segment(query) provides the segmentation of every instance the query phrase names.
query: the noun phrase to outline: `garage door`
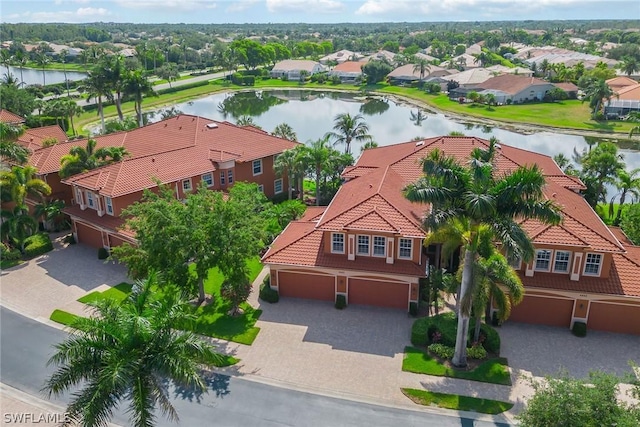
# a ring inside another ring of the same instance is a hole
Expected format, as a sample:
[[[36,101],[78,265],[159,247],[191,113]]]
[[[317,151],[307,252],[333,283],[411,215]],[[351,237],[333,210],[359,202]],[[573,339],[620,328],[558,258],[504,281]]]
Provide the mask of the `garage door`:
[[[97,248],[103,247],[102,236],[100,231],[77,222],[76,227],[77,232],[78,242]]]
[[[546,298],[533,296],[525,296],[524,300],[518,305],[512,308],[512,310],[509,321],[549,325],[551,326],[570,327],[574,301],[550,298]]]
[[[588,329],[599,330],[611,332],[633,334],[640,334],[640,306],[628,306],[599,303],[595,302],[590,305],[588,321]]]
[[[325,276],[285,272],[278,272],[278,286],[280,296],[320,300],[331,301],[335,301],[335,278],[332,276]]]
[[[349,279],[348,284],[348,300],[349,304],[358,304],[397,308],[408,310],[409,288],[408,284],[359,279]]]

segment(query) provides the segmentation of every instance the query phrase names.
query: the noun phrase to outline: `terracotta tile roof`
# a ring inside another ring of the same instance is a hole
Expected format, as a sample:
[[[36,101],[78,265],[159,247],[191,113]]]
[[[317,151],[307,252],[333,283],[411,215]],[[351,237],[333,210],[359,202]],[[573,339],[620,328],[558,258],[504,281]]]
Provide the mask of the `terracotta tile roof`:
[[[353,73],[362,72],[362,66],[365,65],[361,62],[355,61],[346,61],[334,67],[332,71]]]
[[[71,217],[86,222],[131,241],[135,241],[135,233],[125,227],[125,220],[119,217],[111,216],[106,214],[101,217],[97,215],[96,211],[89,208],[83,210],[77,205],[73,206],[67,207],[62,210]]]
[[[5,123],[15,124],[24,123],[25,119],[22,117],[9,111],[4,109],[0,109],[0,122]]]
[[[16,142],[27,149],[32,152],[38,149],[42,148],[42,141],[48,138],[55,138],[60,143],[68,140],[66,133],[57,125],[50,125],[52,126],[47,126],[35,128],[30,128],[25,130],[24,134],[19,137]]]
[[[577,92],[579,89],[576,85],[570,82],[562,82],[558,83],[554,83],[554,87],[555,86],[561,89],[566,92]]]
[[[628,246],[634,246],[632,242],[631,241],[620,227],[610,226],[608,226],[608,227],[617,239],[628,249]]]
[[[155,186],[153,177],[165,182],[169,182],[216,170],[216,163],[232,160],[241,163],[277,154],[287,149],[294,148],[298,143],[278,138],[263,132],[237,126],[227,122],[217,122],[197,116],[183,115],[130,131],[97,137],[97,147],[114,146],[124,146],[131,155],[121,162],[71,177],[68,181],[87,188],[98,189],[98,179],[104,180],[101,194],[115,197]],[[37,167],[40,173],[47,173],[59,171],[61,157],[69,152],[73,145],[85,146],[86,140],[58,144],[35,151],[29,162]]]
[[[511,74],[505,74],[499,76],[493,77],[481,83],[482,89],[489,89],[500,90],[512,94],[518,93],[530,86],[549,85],[550,83],[537,78]]]
[[[310,60],[300,60],[291,59],[285,60],[276,63],[272,69],[272,71],[288,71],[305,70],[309,72],[313,70],[315,66],[320,64],[318,62]]]
[[[324,206],[311,206],[307,207],[304,214],[302,218],[299,219],[299,221],[313,221],[317,222],[320,218],[326,209],[326,207]]]
[[[615,92],[625,87],[637,85],[638,82],[626,76],[619,76],[606,80],[607,85]]]
[[[640,100],[640,83],[630,86],[625,87],[620,89],[616,92],[617,96],[613,99],[622,100]]]
[[[576,191],[586,190],[586,186],[584,184],[578,177],[570,175],[546,175],[545,177],[547,181],[552,181],[568,189]]]
[[[313,222],[295,221],[289,224],[283,233],[275,240],[270,248],[262,258],[263,263],[285,265],[313,267],[323,267],[337,269],[345,269],[378,272],[416,276],[424,276],[424,267],[409,261],[401,261],[397,260],[392,264],[387,264],[380,258],[360,257],[355,261],[348,261],[345,255],[325,254],[324,249],[323,231],[315,228]]]

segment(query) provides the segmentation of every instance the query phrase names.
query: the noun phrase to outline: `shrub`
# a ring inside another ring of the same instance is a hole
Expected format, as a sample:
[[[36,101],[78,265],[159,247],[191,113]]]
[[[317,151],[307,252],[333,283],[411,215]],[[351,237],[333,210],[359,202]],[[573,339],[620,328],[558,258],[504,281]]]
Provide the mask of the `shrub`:
[[[271,303],[277,303],[279,300],[279,296],[278,292],[270,287],[270,277],[266,276],[260,288],[259,297],[262,300]]]
[[[332,75],[330,79],[330,80],[333,85],[337,85],[341,83],[341,80],[339,76],[337,75]]]
[[[253,76],[244,76],[242,79],[242,84],[244,85],[251,86],[255,85],[255,77]]]
[[[11,261],[17,260],[21,258],[21,254],[19,250],[10,248],[6,245],[4,243],[0,243],[0,257],[2,260]]]
[[[34,235],[29,237],[25,241],[24,248],[24,252],[25,256],[29,258],[37,256],[43,254],[52,250],[53,246],[49,236],[47,233],[38,233]]]
[[[71,234],[67,235],[64,239],[64,243],[72,244],[76,244],[76,240],[72,232]]]
[[[98,250],[98,259],[103,260],[108,258],[109,257],[109,253],[104,247],[100,247]]]
[[[344,295],[338,294],[340,295],[337,295],[335,303],[335,308],[340,309],[344,309],[346,306],[346,299]]]
[[[469,358],[476,359],[485,359],[487,356],[487,352],[483,346],[479,344],[477,344],[467,349],[467,355]]]
[[[440,343],[449,346],[455,346],[457,321],[454,313],[449,312],[435,316],[419,318],[414,323],[412,328],[411,341],[414,346],[425,346],[431,343],[432,336],[437,333],[440,338]]]
[[[160,95],[162,94],[173,93],[178,92],[184,90],[198,87],[205,86],[209,84],[209,81],[206,80],[202,81],[194,82],[177,86],[173,86],[173,87],[159,90],[155,91]]]
[[[409,314],[414,317],[417,316],[418,312],[418,304],[415,302],[411,302],[409,305]]]
[[[585,337],[587,333],[587,327],[586,323],[582,322],[574,322],[574,324],[572,328],[572,332],[575,336],[580,337]]]
[[[452,347],[437,343],[428,346],[428,350],[438,357],[442,359],[450,359],[454,356],[455,349]]]

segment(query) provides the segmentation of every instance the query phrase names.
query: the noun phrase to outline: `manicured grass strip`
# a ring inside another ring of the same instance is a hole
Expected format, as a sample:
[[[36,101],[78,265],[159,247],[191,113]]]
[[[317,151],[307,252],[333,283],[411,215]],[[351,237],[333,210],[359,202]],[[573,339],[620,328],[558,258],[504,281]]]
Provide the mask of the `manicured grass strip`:
[[[132,284],[123,282],[103,292],[94,291],[78,299],[79,302],[86,303],[94,302],[98,300],[107,299],[112,299],[117,301],[121,301],[125,299],[129,294],[133,286]]]
[[[236,364],[241,360],[231,356],[227,355],[223,355],[221,354],[222,359],[221,363],[215,365],[218,367],[224,367],[231,366]]]
[[[402,393],[415,403],[427,406],[434,405],[443,408],[464,411],[470,411],[495,415],[509,410],[513,407],[512,403],[493,400],[442,393],[406,388],[402,388]]]
[[[402,367],[403,371],[436,376],[441,376],[504,385],[512,385],[506,358],[498,358],[487,360],[472,371],[458,371],[442,364],[436,359],[421,349],[415,347],[407,346],[405,349],[405,356]]]
[[[50,320],[68,326],[75,322],[80,316],[61,310],[55,309],[50,317]]]
[[[0,269],[2,269],[2,270],[10,268],[20,264],[24,261],[20,260],[6,260],[2,259],[4,260],[0,260]]]

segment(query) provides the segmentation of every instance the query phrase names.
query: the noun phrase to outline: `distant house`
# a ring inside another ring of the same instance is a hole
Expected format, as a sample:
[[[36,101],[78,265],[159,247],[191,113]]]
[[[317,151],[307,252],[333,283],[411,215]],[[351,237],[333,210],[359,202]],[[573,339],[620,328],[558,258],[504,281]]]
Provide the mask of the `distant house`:
[[[497,64],[499,65],[494,65],[484,68],[487,70],[492,72],[496,72],[500,74],[514,74],[526,76],[530,77],[534,74],[532,70],[527,68],[521,67],[517,67],[511,68]]]
[[[14,125],[18,125],[26,123],[24,118],[5,109],[0,109],[0,122],[9,124]]]
[[[421,79],[419,68],[418,70],[414,64],[406,64],[395,69],[390,73],[388,75],[389,82],[393,84],[404,85],[409,84],[413,81],[417,81]],[[433,65],[424,73],[423,80],[432,77],[444,77],[448,78],[452,71],[438,66]]]
[[[53,50],[50,54],[57,56],[61,54],[63,50],[67,50],[67,56],[70,57],[76,57],[80,55],[83,51],[83,49],[79,48],[74,48],[66,45],[62,45],[53,43],[49,43],[49,47]]]
[[[477,90],[481,94],[482,90],[495,91],[499,91],[505,94],[503,99],[497,102],[504,102],[521,103],[531,101],[538,101],[543,99],[546,93],[554,88],[554,84],[537,78],[506,74],[491,78],[480,84]]]
[[[474,68],[465,71],[452,74],[447,77],[450,80],[456,81],[461,87],[475,87],[483,83],[489,79],[497,75],[499,73],[490,71],[484,68]]]
[[[363,57],[359,60],[362,62],[368,62],[372,60],[382,60],[386,61],[390,64],[394,64],[395,60],[396,53],[391,52],[386,50],[379,50],[379,51],[371,55]]]
[[[355,61],[347,61],[339,64],[332,69],[329,73],[330,76],[338,76],[342,83],[346,83],[353,82],[362,77],[362,66],[365,65],[361,62]]]
[[[454,57],[447,61],[443,61],[440,65],[442,67],[447,67],[451,63],[453,63],[464,68],[464,69],[475,68],[479,67],[480,65],[476,58],[469,54],[465,53]]]
[[[625,76],[617,76],[617,77],[606,80],[607,85],[611,88],[612,91],[617,92],[625,88],[630,86],[634,86],[638,84],[638,82],[629,77]]]
[[[579,89],[576,85],[570,82],[563,82],[559,83],[554,83],[554,84],[557,88],[561,89],[566,93],[567,93],[569,99],[576,99]]]
[[[302,71],[306,71],[310,75],[316,74],[325,70],[324,66],[318,62],[309,60],[284,60],[275,64],[270,73],[272,78],[280,78],[285,76],[290,80],[296,80],[300,79],[301,73]]]
[[[349,61],[357,61],[363,57],[363,55],[349,50],[345,49],[338,51],[320,58],[319,62],[322,64],[326,64],[332,61],[339,63],[343,63]]]

